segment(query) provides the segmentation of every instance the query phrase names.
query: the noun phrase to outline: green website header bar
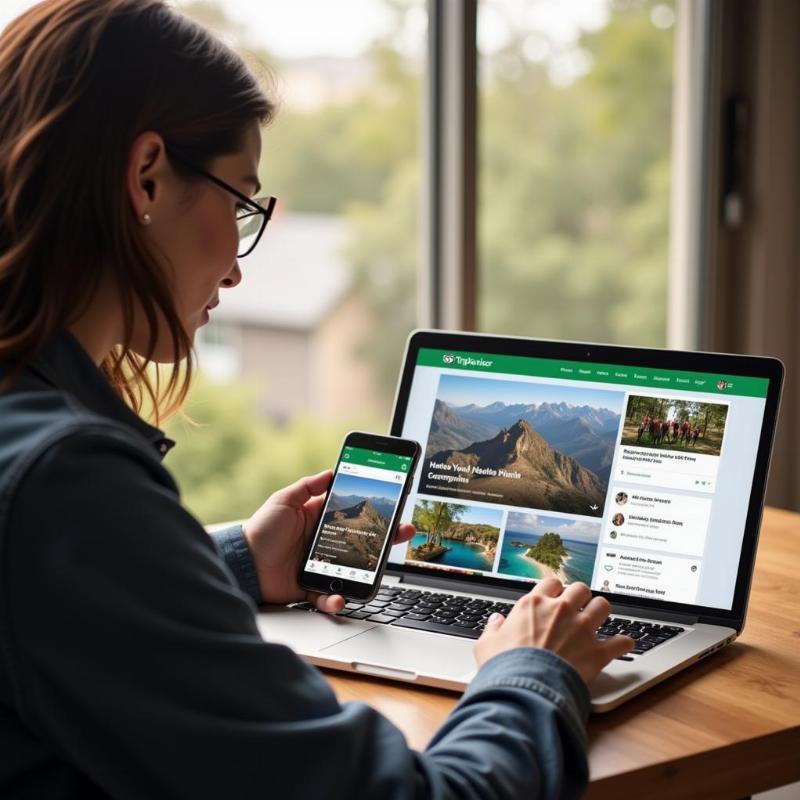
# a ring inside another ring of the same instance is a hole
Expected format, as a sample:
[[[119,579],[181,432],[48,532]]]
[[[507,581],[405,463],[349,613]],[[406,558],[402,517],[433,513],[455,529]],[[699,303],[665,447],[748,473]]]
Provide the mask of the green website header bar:
[[[395,454],[348,446],[343,449],[342,458],[343,462],[395,471],[408,472],[413,458]]]
[[[496,373],[624,385],[631,388],[641,387],[651,389],[688,391],[723,396],[729,395],[756,397],[767,397],[769,379],[726,375],[664,370],[651,368],[589,363],[504,355],[472,353],[421,348],[418,355],[417,364],[423,366],[479,372]]]

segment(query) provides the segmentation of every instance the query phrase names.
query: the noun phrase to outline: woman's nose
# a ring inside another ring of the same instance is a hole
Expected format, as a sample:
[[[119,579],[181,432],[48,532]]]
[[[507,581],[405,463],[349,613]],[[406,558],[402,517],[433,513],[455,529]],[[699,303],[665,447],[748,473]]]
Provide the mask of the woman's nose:
[[[234,266],[225,278],[221,282],[223,287],[232,288],[236,286],[241,282],[242,274],[237,259],[234,263]]]

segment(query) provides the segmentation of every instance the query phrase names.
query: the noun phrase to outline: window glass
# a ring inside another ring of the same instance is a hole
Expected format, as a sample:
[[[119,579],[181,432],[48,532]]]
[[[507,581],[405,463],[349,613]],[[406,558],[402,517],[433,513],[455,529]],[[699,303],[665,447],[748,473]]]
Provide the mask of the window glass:
[[[273,218],[255,252],[240,260],[243,278],[239,287],[221,292],[221,300],[197,345],[200,374],[186,409],[193,422],[177,419],[168,427],[180,444],[168,457],[189,507],[206,523],[248,516],[272,491],[302,476],[333,465],[343,434],[350,429],[386,431],[405,337],[415,324],[419,172],[419,118],[427,20],[424,1],[356,0],[347,3],[220,0],[216,2],[179,2],[181,10],[213,29],[254,63],[280,108],[273,122],[264,130],[260,177],[264,192],[280,198]]]
[[[551,338],[661,346],[666,338],[673,47],[676,14],[673,3],[642,0],[480,0],[479,9],[479,328],[485,331]]]
[[[186,407],[187,418],[173,418],[166,430],[179,443],[165,461],[177,478],[185,504],[205,523],[248,517],[276,488],[332,465],[346,430],[387,431],[404,341],[416,322],[416,276],[420,180],[419,137],[427,21],[426,0],[348,0],[342,4],[316,0],[202,0],[180,0],[175,6],[213,30],[251,62],[280,107],[277,116],[264,131],[260,176],[263,192],[280,198],[273,217],[255,251],[239,261],[244,278],[238,287],[220,292],[221,301],[197,339],[198,374]],[[34,3],[29,0],[2,0],[0,27]]]

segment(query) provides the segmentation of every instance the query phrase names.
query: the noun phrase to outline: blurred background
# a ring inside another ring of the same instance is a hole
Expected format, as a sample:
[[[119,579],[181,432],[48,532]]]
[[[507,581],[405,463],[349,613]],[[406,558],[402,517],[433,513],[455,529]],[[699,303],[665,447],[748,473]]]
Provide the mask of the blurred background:
[[[423,182],[422,148],[428,13],[425,0],[361,0],[331,4],[308,0],[252,3],[220,0],[179,6],[267,67],[281,110],[265,134],[260,181],[281,203],[259,247],[242,262],[243,284],[228,293],[197,342],[201,376],[187,409],[199,428],[174,420],[169,432],[181,442],[170,458],[188,504],[205,523],[246,516],[275,488],[334,462],[342,434],[350,428],[386,431],[405,339],[417,323],[417,286]],[[671,106],[674,8],[664,3],[482,1],[479,6],[479,328],[490,332],[661,345],[665,342]]]
[[[258,248],[241,262],[243,282],[227,292],[196,343],[200,371],[183,418],[172,418],[167,432],[180,443],[166,460],[179,482],[185,503],[205,524],[246,517],[276,488],[332,464],[345,430],[387,430],[405,339],[414,326],[448,323],[431,311],[430,280],[438,269],[430,246],[432,173],[458,142],[431,143],[430,122],[453,98],[431,89],[430,76],[446,45],[430,31],[459,5],[440,0],[258,0],[180,0],[175,4],[245,55],[279,103],[279,113],[264,133],[260,176],[264,191],[279,197],[277,212]],[[696,14],[708,4],[656,0],[478,0],[467,47],[468,146],[472,146],[467,283],[450,283],[462,312],[456,326],[497,333],[651,346],[768,348],[715,335],[703,322],[715,281],[725,283],[728,307],[739,302],[729,278],[715,278],[710,250],[692,251],[692,221],[671,219],[676,194],[682,191],[688,214],[709,212],[692,204],[702,193],[690,138],[708,136],[710,117],[724,120],[730,91],[718,93],[687,123],[684,112],[709,85],[691,67],[726,24],[747,28],[747,13],[730,1],[734,23]],[[2,0],[0,27],[32,2]],[[742,209],[737,187],[729,182],[730,214]],[[797,482],[791,473],[783,504],[792,505]],[[721,223],[715,210],[706,231]],[[436,291],[448,293],[446,279]]]

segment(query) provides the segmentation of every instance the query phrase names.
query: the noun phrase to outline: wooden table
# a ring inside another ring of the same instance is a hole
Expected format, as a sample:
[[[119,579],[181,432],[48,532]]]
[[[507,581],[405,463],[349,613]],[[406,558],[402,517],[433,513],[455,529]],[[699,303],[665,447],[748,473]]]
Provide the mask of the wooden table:
[[[800,522],[800,514],[767,508],[763,525],[746,628],[737,642],[607,714],[593,716],[589,723],[590,784],[585,798],[654,798],[719,800],[741,797],[800,780]],[[423,749],[458,700],[455,694],[429,688],[416,688],[328,671],[327,675],[341,701],[362,700],[379,710],[404,732],[411,747]]]

